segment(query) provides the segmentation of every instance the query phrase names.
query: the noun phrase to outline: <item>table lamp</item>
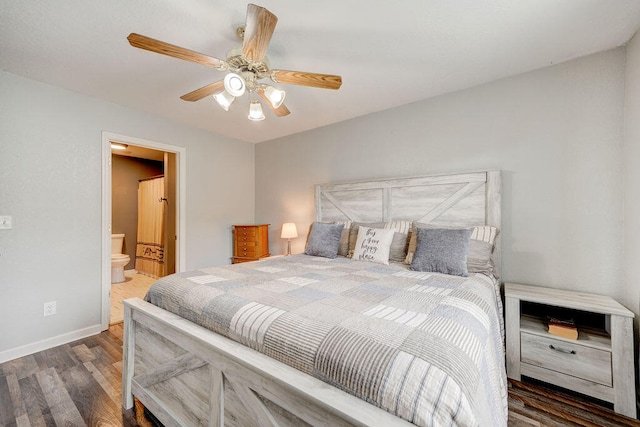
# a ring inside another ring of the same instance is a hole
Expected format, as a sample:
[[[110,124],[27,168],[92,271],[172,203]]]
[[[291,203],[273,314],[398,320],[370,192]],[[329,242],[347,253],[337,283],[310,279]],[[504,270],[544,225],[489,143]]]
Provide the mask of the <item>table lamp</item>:
[[[288,239],[287,256],[291,255],[291,239],[293,238],[297,238],[298,236],[297,230],[295,224],[293,223],[284,223],[282,227],[281,238],[286,239],[284,238]]]

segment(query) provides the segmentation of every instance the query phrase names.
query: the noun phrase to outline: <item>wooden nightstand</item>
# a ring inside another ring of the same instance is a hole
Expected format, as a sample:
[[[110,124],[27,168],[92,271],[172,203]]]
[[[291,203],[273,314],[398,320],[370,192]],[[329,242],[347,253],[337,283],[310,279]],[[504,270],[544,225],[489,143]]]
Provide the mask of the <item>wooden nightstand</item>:
[[[505,296],[507,377],[519,381],[523,375],[582,393],[614,404],[614,411],[636,419],[636,408],[633,337],[633,313],[611,298],[606,296],[526,285],[505,283]],[[578,340],[572,340],[547,333],[545,313],[557,312],[559,310],[576,318],[579,334]]]

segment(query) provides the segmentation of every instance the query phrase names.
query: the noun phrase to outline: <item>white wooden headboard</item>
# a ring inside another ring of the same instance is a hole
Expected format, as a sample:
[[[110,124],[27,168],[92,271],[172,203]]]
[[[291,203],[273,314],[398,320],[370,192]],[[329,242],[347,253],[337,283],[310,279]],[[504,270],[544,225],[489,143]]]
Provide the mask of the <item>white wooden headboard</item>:
[[[374,222],[409,220],[438,225],[472,226],[479,225],[491,225],[501,229],[501,171],[485,171],[483,172],[403,178],[319,185],[315,185],[315,220],[321,222],[343,221]],[[500,239],[497,240],[494,261],[500,267]]]

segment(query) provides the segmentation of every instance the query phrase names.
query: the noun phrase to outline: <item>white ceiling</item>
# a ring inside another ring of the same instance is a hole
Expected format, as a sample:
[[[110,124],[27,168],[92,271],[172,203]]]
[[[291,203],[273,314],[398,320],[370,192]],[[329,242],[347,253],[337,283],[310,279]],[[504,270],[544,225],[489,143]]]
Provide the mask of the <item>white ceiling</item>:
[[[125,37],[134,32],[223,59],[229,49],[242,45],[234,32],[245,20],[246,3],[228,0],[63,0],[0,0],[0,68],[5,71],[148,112],[232,138],[252,142],[265,141],[409,103],[623,45],[640,28],[640,0],[398,0],[392,1],[332,0],[313,1],[255,0],[280,18],[267,53],[272,68],[343,75],[343,86],[337,91],[280,84],[287,92],[285,103],[293,114],[278,119],[265,107],[266,121],[256,122],[247,121],[248,100],[239,98],[227,113],[209,98],[193,103],[183,101],[178,97],[224,77],[224,72],[131,47]]]

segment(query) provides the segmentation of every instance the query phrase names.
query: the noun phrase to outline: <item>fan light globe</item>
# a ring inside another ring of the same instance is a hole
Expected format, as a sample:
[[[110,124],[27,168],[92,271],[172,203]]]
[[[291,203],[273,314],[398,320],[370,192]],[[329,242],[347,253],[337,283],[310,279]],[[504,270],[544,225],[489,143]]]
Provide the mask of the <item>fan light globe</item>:
[[[218,103],[225,111],[229,111],[230,106],[236,98],[230,94],[225,90],[217,94],[214,94],[213,97]]]
[[[226,91],[233,96],[236,97],[242,96],[245,92],[245,88],[246,88],[244,79],[239,75],[235,73],[230,73],[225,76],[224,81],[224,86]]]
[[[266,97],[275,109],[279,108],[282,104],[285,98],[286,92],[283,90],[277,89],[271,86],[266,85],[264,89],[264,93]]]
[[[250,107],[249,112],[248,119],[254,121],[260,121],[265,119],[265,117],[262,110],[261,104],[256,100],[252,100],[250,103]]]

